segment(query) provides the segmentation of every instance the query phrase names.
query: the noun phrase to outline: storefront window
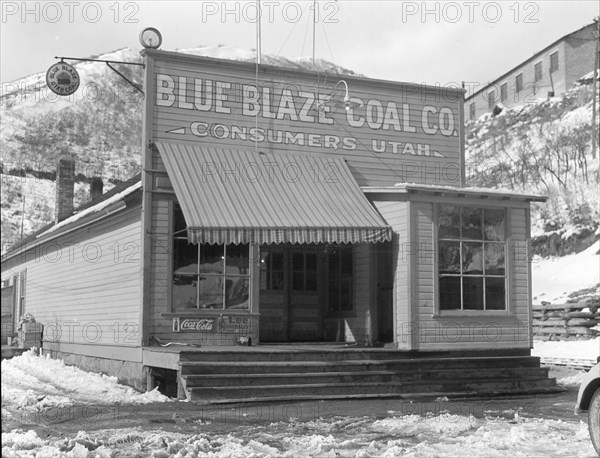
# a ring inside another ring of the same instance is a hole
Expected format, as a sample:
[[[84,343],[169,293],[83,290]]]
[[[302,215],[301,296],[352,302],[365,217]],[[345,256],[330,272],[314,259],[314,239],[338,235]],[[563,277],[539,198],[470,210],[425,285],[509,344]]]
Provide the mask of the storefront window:
[[[206,309],[249,309],[249,291],[250,287],[249,258],[249,245],[192,245],[187,238],[187,232],[180,207],[175,203],[173,255],[172,309],[187,309],[191,308]]]
[[[337,246],[328,248],[326,255],[327,293],[327,299],[328,309],[331,313],[351,311],[353,308],[353,253],[352,246]]]
[[[505,211],[501,209],[476,208],[456,206],[440,205],[438,213],[438,263],[439,285],[439,310],[506,310],[506,236]]]

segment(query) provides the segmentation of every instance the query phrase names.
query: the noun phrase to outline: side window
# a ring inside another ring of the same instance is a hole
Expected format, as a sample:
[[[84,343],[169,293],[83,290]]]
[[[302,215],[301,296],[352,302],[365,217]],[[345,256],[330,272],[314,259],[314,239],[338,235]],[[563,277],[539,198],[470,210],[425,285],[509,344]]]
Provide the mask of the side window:
[[[439,310],[444,311],[452,310],[461,311],[499,311],[507,309],[506,298],[506,221],[504,209],[478,208],[444,205],[439,205],[438,210],[438,264],[439,286]]]

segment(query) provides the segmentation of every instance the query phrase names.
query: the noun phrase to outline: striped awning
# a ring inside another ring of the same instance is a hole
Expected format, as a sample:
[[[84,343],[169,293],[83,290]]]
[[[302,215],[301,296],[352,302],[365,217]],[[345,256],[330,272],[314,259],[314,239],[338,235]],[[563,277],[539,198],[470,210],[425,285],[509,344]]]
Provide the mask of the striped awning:
[[[296,244],[377,242],[391,239],[391,230],[360,189],[343,159],[302,153],[241,151],[175,143],[158,143],[157,145],[186,220],[189,238],[192,243],[235,244],[254,242],[260,244],[292,243]]]

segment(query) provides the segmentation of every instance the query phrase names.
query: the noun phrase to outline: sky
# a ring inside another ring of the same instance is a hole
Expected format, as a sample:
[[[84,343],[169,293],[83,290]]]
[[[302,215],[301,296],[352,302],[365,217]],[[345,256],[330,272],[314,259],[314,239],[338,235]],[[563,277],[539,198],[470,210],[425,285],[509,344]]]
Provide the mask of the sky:
[[[599,1],[460,1],[448,2],[323,0],[319,1],[275,1],[261,0],[262,16],[260,23],[262,52],[289,57],[311,57],[313,52],[313,22],[315,55],[372,78],[433,84],[486,84],[559,38],[589,23],[600,14]],[[256,48],[257,13],[256,2],[190,1],[76,1],[26,2],[2,0],[0,31],[0,82],[5,83],[38,72],[43,72],[56,61],[53,56],[86,57],[102,54],[124,47],[141,48],[138,36],[143,28],[151,26],[159,29],[163,38],[162,50],[173,50],[200,46],[228,45],[241,48]]]

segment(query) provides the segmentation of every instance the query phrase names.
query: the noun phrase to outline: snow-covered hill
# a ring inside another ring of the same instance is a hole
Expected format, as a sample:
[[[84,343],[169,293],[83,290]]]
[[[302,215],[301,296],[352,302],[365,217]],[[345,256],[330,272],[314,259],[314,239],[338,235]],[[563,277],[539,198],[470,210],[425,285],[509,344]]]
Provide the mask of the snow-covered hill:
[[[140,157],[142,110],[141,94],[101,62],[76,62],[75,66],[80,74],[81,86],[73,96],[61,97],[54,94],[46,87],[44,71],[3,85],[0,97],[0,149],[2,156],[2,251],[19,240],[22,232],[25,236],[50,222],[53,216],[54,185],[51,181],[55,170],[56,161],[61,154],[68,152],[76,156],[76,171],[79,181],[77,203],[86,203],[86,180],[94,176],[102,176],[106,190],[138,173],[140,168]],[[234,60],[255,61],[255,51],[224,46],[210,47],[201,46],[194,48],[178,50],[183,53]],[[265,64],[296,68],[313,69],[313,61],[305,58],[294,59],[264,54],[261,61]],[[89,56],[96,59],[129,62],[141,62],[140,52],[128,47],[98,56]],[[314,64],[314,70],[327,74],[352,75],[356,73],[319,58]],[[114,64],[120,72],[136,83],[142,84],[142,67]]]
[[[592,75],[585,77],[564,95],[510,109],[505,108],[495,117],[488,114],[466,124],[467,181],[476,186],[512,188],[518,191],[532,192],[549,196],[546,204],[535,204],[532,220],[532,233],[537,236],[549,231],[556,231],[566,240],[584,228],[594,233],[600,222],[600,203],[598,190],[599,178],[599,159],[592,154],[592,111],[593,95]],[[588,245],[594,241],[587,240]]]

